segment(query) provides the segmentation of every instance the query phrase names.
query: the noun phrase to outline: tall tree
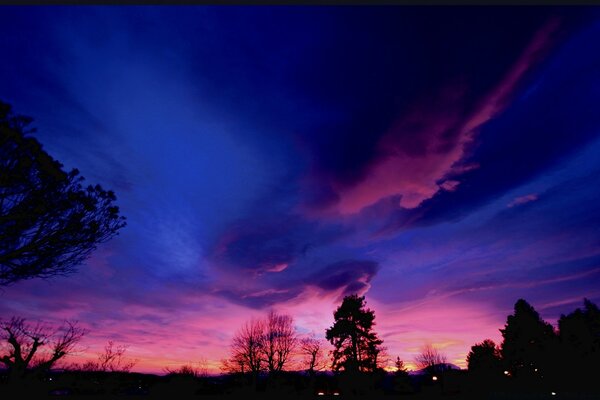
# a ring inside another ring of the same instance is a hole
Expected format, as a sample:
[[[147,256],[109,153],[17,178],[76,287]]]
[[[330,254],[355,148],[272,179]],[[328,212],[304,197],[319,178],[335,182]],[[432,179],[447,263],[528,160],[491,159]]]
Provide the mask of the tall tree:
[[[297,343],[297,337],[293,323],[293,318],[289,315],[279,314],[271,310],[268,314],[264,323],[264,342],[262,348],[264,357],[269,373],[273,374],[282,371],[288,362],[291,354],[295,348]]]
[[[291,316],[270,311],[265,319],[253,319],[247,322],[243,326],[235,335],[232,342],[230,358],[223,361],[222,368],[229,372],[250,372],[256,376],[259,372],[266,370],[273,374],[284,370],[297,344],[297,337]]]
[[[263,320],[252,319],[244,324],[240,330],[234,336],[232,342],[230,359],[228,365],[233,366],[238,365],[242,372],[249,371],[256,377],[264,368],[264,358],[263,360],[265,329]]]
[[[501,373],[502,365],[501,363],[500,350],[491,339],[487,339],[482,342],[473,345],[466,359],[469,371],[472,372],[485,375],[497,375]]]
[[[556,337],[553,327],[542,319],[535,309],[522,298],[515,303],[513,315],[509,315],[504,329],[500,329],[503,339],[500,349],[501,356],[506,366],[512,375],[525,377],[542,376],[549,368],[555,355]]]
[[[76,345],[86,333],[85,329],[80,328],[74,323],[67,321],[59,330],[40,323],[33,324],[27,322],[24,318],[14,317],[8,321],[0,321],[0,338],[2,342],[0,349],[4,350],[0,355],[0,361],[8,369],[10,378],[14,380],[23,378],[29,372],[40,372],[50,370],[56,362],[74,351]]]
[[[366,308],[365,297],[353,294],[344,297],[343,302],[334,312],[334,324],[326,332],[326,338],[334,347],[332,369],[336,371],[342,370],[353,372],[373,372],[379,368],[378,357],[381,350],[382,341],[373,330],[375,315],[374,311]]]
[[[71,273],[96,249],[97,245],[110,239],[125,225],[124,217],[120,216],[118,207],[114,205],[116,198],[112,191],[107,191],[98,185],[85,187],[77,169],[67,172],[63,170],[63,165],[51,157],[37,140],[30,135],[35,131],[27,128],[32,118],[13,115],[10,105],[0,101],[0,286],[35,277],[48,277]]]

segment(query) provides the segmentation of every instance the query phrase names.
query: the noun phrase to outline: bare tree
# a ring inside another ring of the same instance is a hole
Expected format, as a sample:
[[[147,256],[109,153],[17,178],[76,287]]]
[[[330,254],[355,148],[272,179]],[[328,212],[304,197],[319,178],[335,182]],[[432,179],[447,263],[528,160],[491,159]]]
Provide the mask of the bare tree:
[[[245,323],[242,327],[233,337],[231,348],[230,357],[222,361],[221,370],[232,373],[241,372],[250,372],[255,376],[260,372],[266,370],[273,374],[284,370],[289,363],[298,341],[291,316],[270,311],[265,319],[254,319]]]
[[[108,341],[103,353],[99,355],[99,363],[102,371],[121,372],[129,372],[137,362],[137,360],[126,360],[124,357],[127,347],[122,345],[115,346],[113,341]]]
[[[243,372],[250,372],[256,375],[263,369],[263,353],[265,333],[265,326],[263,320],[253,320],[246,322],[233,338],[231,348],[230,364],[241,364]]]
[[[434,347],[430,344],[426,344],[422,349],[420,354],[415,357],[415,362],[417,366],[421,369],[425,369],[429,373],[439,372],[445,370],[446,368],[447,359],[445,355],[441,353]]]
[[[263,355],[269,372],[274,374],[282,371],[289,360],[290,355],[295,348],[297,343],[297,337],[293,323],[293,318],[288,315],[277,314],[276,312],[270,311],[264,323],[265,332],[264,333],[264,344],[262,348]]]
[[[243,357],[239,354],[235,354],[230,358],[221,360],[221,365],[220,369],[224,372],[233,374],[238,373],[243,373],[247,372],[247,368],[245,366],[245,362]]]
[[[68,369],[81,371],[112,372],[129,372],[137,364],[138,360],[126,359],[124,355],[128,347],[121,345],[115,345],[113,341],[109,341],[105,347],[103,352],[98,354],[97,361],[89,361],[80,366],[77,364],[72,364]]]
[[[198,362],[194,364],[190,363],[183,365],[177,368],[170,368],[168,367],[164,369],[167,374],[173,376],[180,376],[196,378],[202,378],[208,376],[208,369],[206,360],[203,359]]]
[[[313,335],[300,339],[300,352],[304,357],[304,364],[308,373],[312,376],[318,371],[326,368],[326,366],[328,361],[325,356],[323,342],[315,338],[313,333]]]
[[[390,362],[390,355],[389,355],[387,347],[383,346],[377,346],[379,347],[372,349],[372,353],[374,357],[374,370],[380,369],[384,369],[380,366],[384,365],[388,365]]]
[[[14,379],[24,378],[28,371],[37,372],[50,370],[56,362],[74,351],[76,345],[88,331],[78,327],[76,323],[67,321],[57,330],[39,322],[34,324],[27,323],[24,318],[14,317],[9,321],[0,321],[0,338],[2,342],[0,361],[8,368],[10,377]]]

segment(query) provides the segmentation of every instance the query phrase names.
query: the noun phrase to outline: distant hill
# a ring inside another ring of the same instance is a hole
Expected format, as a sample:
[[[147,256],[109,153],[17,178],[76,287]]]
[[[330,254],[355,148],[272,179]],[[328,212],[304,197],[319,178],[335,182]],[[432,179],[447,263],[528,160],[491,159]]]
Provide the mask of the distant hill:
[[[443,370],[461,370],[461,368],[454,364],[450,363],[441,363],[443,364],[438,364],[436,365],[436,369]],[[427,373],[426,368],[414,371],[409,371],[410,376],[411,375],[423,375]]]

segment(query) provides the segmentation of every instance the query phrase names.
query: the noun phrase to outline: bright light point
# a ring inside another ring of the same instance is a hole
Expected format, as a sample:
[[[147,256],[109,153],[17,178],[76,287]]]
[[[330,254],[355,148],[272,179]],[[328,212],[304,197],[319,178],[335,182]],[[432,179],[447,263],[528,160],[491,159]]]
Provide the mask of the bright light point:
[[[433,376],[432,379],[433,381],[437,381],[438,380],[437,376]]]
[[[509,373],[510,372],[505,370],[504,373],[504,375],[508,375]]]
[[[556,392],[551,392],[551,395],[554,396],[556,395]]]
[[[334,396],[338,396],[340,394],[338,392],[334,392],[333,394]]]
[[[324,392],[318,392],[319,397],[320,396],[324,395]]]
[[[534,372],[538,372],[538,369],[536,368],[535,367]]]

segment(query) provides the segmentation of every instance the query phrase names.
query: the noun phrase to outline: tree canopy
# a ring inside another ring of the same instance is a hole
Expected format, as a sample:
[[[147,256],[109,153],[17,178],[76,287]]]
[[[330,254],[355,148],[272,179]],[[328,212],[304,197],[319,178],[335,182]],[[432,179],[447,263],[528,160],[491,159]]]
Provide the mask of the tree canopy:
[[[96,249],[97,245],[110,239],[125,225],[125,218],[119,214],[119,208],[115,205],[116,197],[112,191],[105,190],[99,185],[83,187],[84,179],[76,168],[68,172],[63,170],[63,165],[45,151],[39,141],[31,136],[34,130],[28,128],[32,118],[13,115],[10,105],[0,101],[0,285],[4,286],[23,280],[38,277],[43,278],[71,273]]]
[[[334,312],[334,324],[326,332],[326,338],[334,347],[332,368],[336,371],[342,369],[346,371],[372,372],[379,368],[379,357],[382,350],[382,341],[373,330],[375,315],[374,311],[366,308],[365,297],[353,294],[344,297],[343,302]]]
[[[501,370],[501,364],[500,351],[494,342],[489,339],[487,339],[482,342],[473,345],[466,359],[469,371],[482,374],[499,374]]]
[[[513,375],[528,375],[539,374],[551,364],[552,350],[554,349],[556,336],[553,327],[542,319],[535,309],[522,298],[515,303],[513,315],[509,315],[504,329],[500,329],[503,337],[500,352],[506,366]]]
[[[0,361],[8,370],[10,379],[20,379],[30,372],[41,372],[50,370],[56,362],[74,351],[77,344],[87,332],[85,329],[79,328],[75,322],[66,321],[64,325],[57,330],[49,326],[39,323],[28,323],[24,318],[14,317],[7,321],[0,321],[0,349],[4,351],[0,355]]]
[[[591,382],[596,380],[595,376],[597,369],[600,364],[600,310],[597,305],[593,303],[588,299],[584,299],[584,309],[578,308],[570,314],[562,315],[558,321],[559,331],[559,337],[561,348],[561,365],[570,365],[569,372],[569,377],[571,381],[578,380],[584,382]]]
[[[250,372],[256,376],[265,369],[271,374],[277,374],[284,370],[289,363],[298,341],[297,335],[293,323],[293,319],[290,315],[277,313],[271,310],[264,319],[253,319],[246,322],[234,336],[232,341],[230,358],[223,361],[223,370],[230,372]]]

